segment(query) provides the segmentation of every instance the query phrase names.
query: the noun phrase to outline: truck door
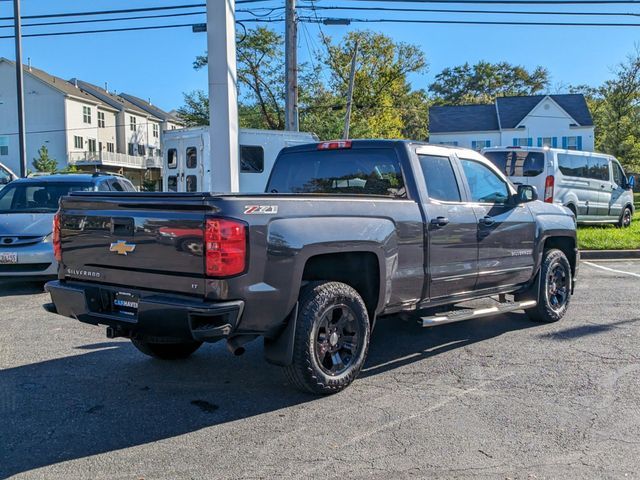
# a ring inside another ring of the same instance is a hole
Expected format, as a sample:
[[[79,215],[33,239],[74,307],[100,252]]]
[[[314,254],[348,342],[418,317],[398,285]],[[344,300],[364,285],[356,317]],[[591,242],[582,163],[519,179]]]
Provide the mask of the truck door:
[[[452,158],[444,155],[422,154],[417,150],[419,161],[424,177],[427,195],[423,205],[427,217],[425,226],[426,244],[426,271],[429,287],[429,299],[435,299],[456,295],[473,290],[477,275],[477,222],[473,207],[464,201],[463,189],[458,180]]]
[[[626,187],[627,183],[626,177],[622,168],[618,162],[614,160],[611,160],[612,180],[610,187],[611,194],[609,200],[609,216],[619,218],[622,214],[623,209],[629,200]]]
[[[531,278],[534,266],[533,250],[536,232],[536,226],[533,216],[526,205],[515,205],[510,202],[511,191],[506,181],[493,170],[478,160],[460,157],[460,161],[475,214],[477,223],[478,255],[478,274],[475,290],[481,290],[523,283]]]

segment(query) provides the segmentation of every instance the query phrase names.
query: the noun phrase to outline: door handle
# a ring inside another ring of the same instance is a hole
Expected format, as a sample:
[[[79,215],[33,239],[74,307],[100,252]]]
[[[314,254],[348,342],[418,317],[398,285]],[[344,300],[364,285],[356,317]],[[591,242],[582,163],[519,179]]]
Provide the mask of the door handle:
[[[449,219],[446,217],[439,216],[439,217],[431,219],[430,224],[437,227],[441,227],[445,226],[449,223]]]
[[[479,219],[479,224],[483,225],[484,226],[492,226],[495,222],[495,221],[492,217],[486,216],[484,217]]]

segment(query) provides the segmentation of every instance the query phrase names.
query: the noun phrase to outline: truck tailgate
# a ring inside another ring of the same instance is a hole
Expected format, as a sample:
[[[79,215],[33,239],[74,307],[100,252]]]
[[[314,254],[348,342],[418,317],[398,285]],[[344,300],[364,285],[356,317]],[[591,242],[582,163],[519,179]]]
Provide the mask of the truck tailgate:
[[[212,208],[206,205],[202,195],[144,194],[99,194],[66,196],[61,203],[61,221],[62,269],[59,276],[67,278],[162,291],[169,291],[204,296],[203,228],[205,213]]]

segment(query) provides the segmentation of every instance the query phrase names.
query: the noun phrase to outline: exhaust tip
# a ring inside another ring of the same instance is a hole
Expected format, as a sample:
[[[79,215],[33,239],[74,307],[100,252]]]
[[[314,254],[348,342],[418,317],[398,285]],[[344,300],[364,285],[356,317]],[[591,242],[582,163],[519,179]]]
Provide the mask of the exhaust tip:
[[[243,355],[246,350],[244,347],[245,344],[257,338],[257,335],[240,335],[228,339],[226,344],[228,349],[233,355],[238,356]]]

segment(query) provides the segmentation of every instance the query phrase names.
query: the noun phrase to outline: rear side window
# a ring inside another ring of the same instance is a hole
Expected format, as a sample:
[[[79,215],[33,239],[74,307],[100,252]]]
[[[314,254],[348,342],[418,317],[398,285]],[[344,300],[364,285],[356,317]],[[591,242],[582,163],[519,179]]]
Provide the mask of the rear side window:
[[[279,193],[357,194],[366,195],[379,195],[395,197],[406,197],[406,192],[400,166],[394,149],[353,149],[294,152],[281,155],[275,164],[266,192]]]
[[[457,202],[461,201],[461,196],[451,161],[448,157],[427,155],[418,155],[427,188],[429,198],[436,200]]]
[[[542,152],[530,152],[519,150],[511,151],[491,151],[484,154],[497,168],[507,176],[534,177],[544,173],[545,165],[545,154]]]
[[[557,154],[558,166],[563,175],[601,180],[609,180],[609,162],[608,158],[582,155],[568,154]]]
[[[264,170],[264,149],[260,146],[240,146],[240,164],[242,173],[262,173]]]
[[[195,147],[188,147],[186,150],[186,167],[191,169],[196,168],[197,164],[197,148]]]

